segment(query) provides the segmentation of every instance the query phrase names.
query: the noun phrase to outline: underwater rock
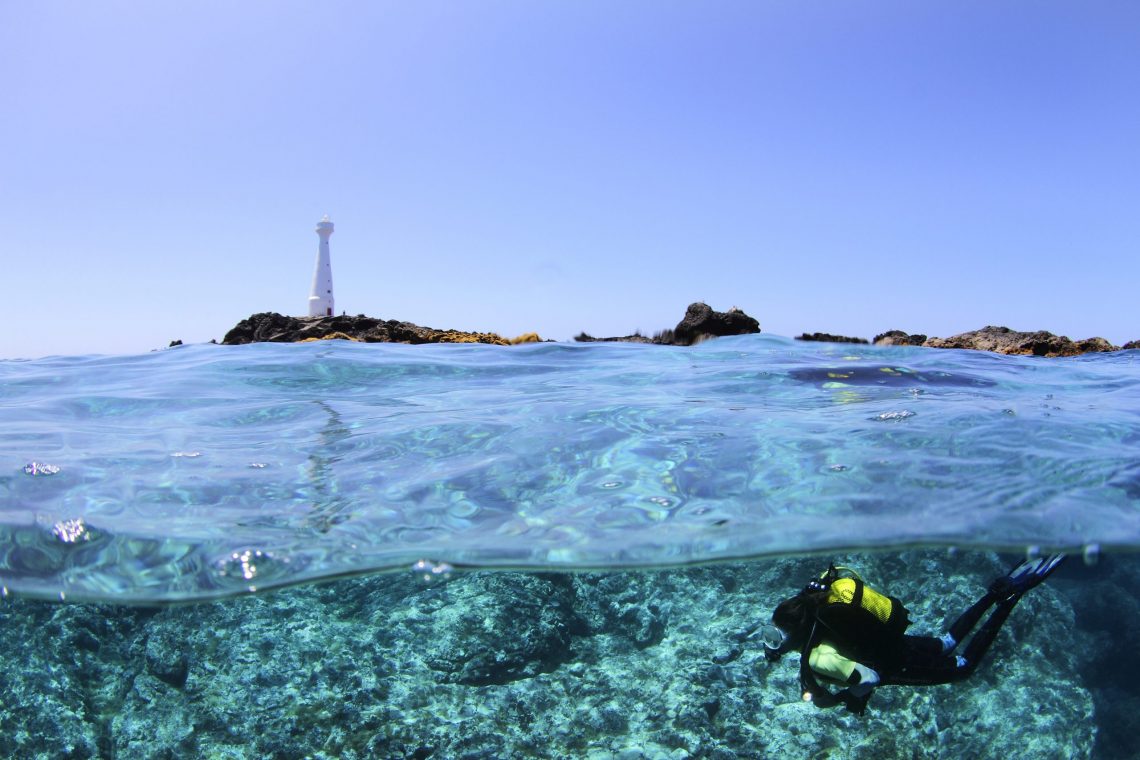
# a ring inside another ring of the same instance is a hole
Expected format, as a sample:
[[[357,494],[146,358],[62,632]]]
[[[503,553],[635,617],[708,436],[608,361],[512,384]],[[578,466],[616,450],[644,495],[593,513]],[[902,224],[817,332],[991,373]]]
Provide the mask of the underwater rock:
[[[665,634],[670,603],[665,594],[666,586],[658,574],[652,573],[634,574],[619,573],[615,574],[588,574],[575,577],[577,610],[587,625],[591,635],[610,634],[624,639],[639,650],[660,643]]]
[[[796,340],[804,341],[827,342],[833,342],[859,344],[868,344],[868,340],[861,338],[836,335],[816,332],[817,333],[805,333],[796,337]]]
[[[1119,349],[1102,338],[1096,337],[1074,342],[1065,336],[1058,336],[1046,331],[1018,332],[1005,327],[988,326],[981,329],[952,336],[948,338],[928,338],[923,345],[934,348],[954,348],[980,350],[1013,355],[1031,355],[1047,357],[1073,356],[1085,353],[1115,351]]]
[[[703,302],[697,302],[689,305],[683,318],[673,329],[664,330],[649,338],[639,333],[618,337],[597,338],[583,332],[573,339],[578,342],[622,342],[647,343],[663,345],[690,346],[706,338],[761,333],[758,321],[734,306],[725,312],[717,312]]]
[[[511,341],[493,333],[476,333],[451,330],[440,330],[395,320],[382,320],[360,315],[353,316],[293,317],[270,312],[254,314],[241,321],[224,336],[223,345],[237,345],[258,342],[300,342],[313,340],[338,338],[364,342],[389,342],[414,344],[435,343],[481,343],[507,346]]]
[[[467,572],[430,585],[409,574],[379,575],[204,604],[151,610],[11,600],[0,605],[3,715],[0,755],[15,757],[165,757],[520,758],[533,757],[726,758],[744,757],[917,758],[1091,757],[1098,727],[1081,668],[1128,664],[1116,638],[1092,633],[1117,624],[1125,634],[1139,623],[1140,607],[1125,589],[1135,588],[1135,572],[1099,593],[1077,592],[1100,611],[1079,616],[1053,580],[1028,595],[1014,610],[980,670],[963,683],[938,687],[878,689],[861,719],[840,710],[821,711],[800,699],[796,655],[770,665],[759,642],[740,635],[819,573],[825,558],[803,557],[670,570],[579,574]],[[933,633],[973,602],[1008,565],[989,553],[911,552],[830,558],[858,569],[871,586],[901,598],[911,612],[913,633]],[[1136,753],[1135,733],[1120,732],[1114,750]],[[1114,715],[1133,726],[1125,701]],[[1127,619],[1108,623],[1110,611]],[[1114,687],[1131,677],[1122,671]]]
[[[921,334],[909,334],[900,330],[891,330],[875,336],[872,343],[876,345],[897,345],[922,346],[927,339],[928,336]]]
[[[166,684],[179,688],[185,685],[189,672],[189,658],[176,633],[169,628],[158,627],[147,637],[144,653],[146,668],[149,673]]]
[[[421,634],[425,643],[424,662],[446,682],[472,685],[503,684],[551,671],[571,658],[571,634],[582,629],[573,611],[573,592],[567,575],[475,574],[464,583],[446,584],[420,596],[417,601],[419,615],[408,623],[410,631]]]

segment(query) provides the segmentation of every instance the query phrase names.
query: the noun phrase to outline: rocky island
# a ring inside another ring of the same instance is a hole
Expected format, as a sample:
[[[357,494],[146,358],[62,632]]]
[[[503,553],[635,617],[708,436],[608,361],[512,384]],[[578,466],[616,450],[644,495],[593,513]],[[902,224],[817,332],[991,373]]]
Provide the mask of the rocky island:
[[[674,328],[661,331],[650,338],[637,333],[619,337],[598,338],[582,333],[574,338],[579,342],[629,342],[668,345],[689,346],[707,338],[758,333],[761,331],[757,320],[734,306],[725,312],[717,312],[701,301],[689,305],[683,318]]]
[[[480,343],[496,345],[506,345],[525,342],[537,342],[541,340],[536,333],[528,333],[513,339],[508,339],[494,333],[467,332],[449,329],[441,330],[396,320],[382,320],[361,315],[351,316],[293,317],[271,312],[256,313],[240,322],[226,334],[222,341],[223,345],[237,345],[258,342],[301,342],[326,339],[343,339],[362,342],[382,342],[416,344],[433,343]]]
[[[981,329],[958,334],[947,338],[929,337],[919,334],[912,335],[900,330],[892,330],[876,336],[872,342],[876,345],[907,345],[934,348],[953,348],[988,351],[1008,355],[1027,355],[1047,357],[1062,357],[1094,352],[1105,352],[1138,348],[1140,344],[1134,341],[1119,347],[1113,345],[1103,338],[1095,337],[1077,341],[1045,331],[1024,332],[997,326],[987,326]],[[864,340],[816,333],[811,336],[800,336],[799,340],[833,340],[839,342],[867,342]]]

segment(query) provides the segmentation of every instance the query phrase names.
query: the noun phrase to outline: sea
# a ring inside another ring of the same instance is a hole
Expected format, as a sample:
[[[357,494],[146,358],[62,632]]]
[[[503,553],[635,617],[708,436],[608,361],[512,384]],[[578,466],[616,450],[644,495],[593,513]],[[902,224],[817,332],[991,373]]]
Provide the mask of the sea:
[[[0,620],[4,627],[0,755],[15,757],[749,758],[754,757],[1140,757],[1140,596],[1140,350],[1047,359],[972,351],[805,342],[752,334],[677,347],[621,343],[415,346],[330,340],[299,344],[193,345],[129,356],[76,356],[0,361]],[[938,631],[1018,560],[1061,552],[1069,557],[1058,573],[1016,607],[976,675],[951,685],[879,688],[862,716],[802,700],[795,655],[773,664],[749,630],[832,563],[855,568],[869,584],[904,601],[916,626]]]

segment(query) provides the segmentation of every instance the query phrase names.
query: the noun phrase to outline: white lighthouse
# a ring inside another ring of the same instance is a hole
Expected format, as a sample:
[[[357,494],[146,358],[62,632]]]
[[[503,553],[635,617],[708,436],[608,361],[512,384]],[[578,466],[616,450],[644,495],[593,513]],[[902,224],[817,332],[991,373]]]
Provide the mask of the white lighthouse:
[[[329,239],[334,230],[334,226],[326,214],[316,227],[316,231],[320,239],[318,254],[312,285],[311,294],[308,300],[308,313],[310,317],[325,316],[332,316],[334,312],[334,304],[330,254],[329,249]]]

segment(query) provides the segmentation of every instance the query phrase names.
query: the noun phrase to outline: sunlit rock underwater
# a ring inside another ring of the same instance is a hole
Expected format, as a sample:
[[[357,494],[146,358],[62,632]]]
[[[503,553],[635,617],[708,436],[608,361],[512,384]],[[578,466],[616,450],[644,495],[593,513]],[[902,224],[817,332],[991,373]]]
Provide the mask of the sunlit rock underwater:
[[[1140,658],[1126,643],[1140,621],[1137,507],[1140,503],[1140,355],[1131,351],[1058,360],[919,348],[796,343],[771,336],[740,336],[680,347],[617,344],[408,347],[328,341],[302,345],[196,346],[131,357],[62,357],[0,364],[0,531],[5,709],[0,755],[16,757],[488,757],[689,758],[776,757],[1122,757],[1137,754]],[[835,562],[907,605],[911,633],[936,636],[1020,558],[1067,551],[1070,561],[1017,603],[976,673],[954,685],[877,687],[861,716],[803,700],[796,655],[769,663],[762,641],[741,636]]]

